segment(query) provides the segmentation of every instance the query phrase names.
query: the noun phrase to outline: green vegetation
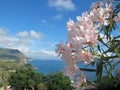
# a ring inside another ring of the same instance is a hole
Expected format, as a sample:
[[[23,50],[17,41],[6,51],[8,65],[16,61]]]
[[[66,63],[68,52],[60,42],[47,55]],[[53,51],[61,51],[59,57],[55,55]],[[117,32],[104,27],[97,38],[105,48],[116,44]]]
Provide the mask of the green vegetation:
[[[118,90],[120,87],[120,80],[116,77],[110,78],[106,76],[104,76],[98,84],[98,88],[100,88],[97,90],[116,90],[117,89]]]
[[[69,78],[65,76],[64,76],[62,72],[56,72],[58,73],[53,73],[48,75],[46,78],[46,83],[48,90],[73,90],[73,86],[72,88],[70,84],[71,84],[71,83]]]
[[[26,89],[31,90],[37,86],[38,83],[39,85],[39,82],[43,82],[44,76],[43,74],[38,74],[33,68],[30,64],[26,64],[26,65],[16,70],[16,72],[12,73],[12,74],[9,80],[9,83],[11,86],[16,88],[16,90],[22,90]]]
[[[24,65],[24,64],[19,61],[0,61],[0,84],[2,81],[3,84],[7,84],[8,80],[8,78],[9,78],[11,73],[16,71],[17,68],[19,68]]]
[[[47,88],[45,84],[43,83],[39,83],[37,86],[37,90],[47,90]]]
[[[16,89],[14,90],[27,90],[25,89],[30,90],[72,90],[72,87],[70,85],[70,81],[68,77],[64,76],[62,72],[53,73],[46,76],[42,73],[39,73],[35,71],[33,67],[29,64],[27,64],[22,67],[17,69],[16,72],[13,72],[8,81],[9,81],[9,85],[10,85]]]
[[[62,72],[52,73],[53,74],[44,75],[43,73],[39,73],[35,70],[31,64],[24,63],[23,61],[28,59],[27,57],[18,50],[12,49],[6,49],[0,48],[0,87],[8,85],[12,86],[16,90],[72,90],[72,88],[70,84],[71,84],[69,78],[65,76],[64,76]]]
[[[3,85],[2,81],[1,83],[0,81],[0,87],[4,86]]]
[[[24,65],[19,61],[0,61],[0,71],[8,71],[9,69],[9,71],[19,67],[22,65]]]
[[[72,90],[72,87],[70,85],[70,81],[68,77],[64,76],[62,72],[58,72],[56,73],[50,74],[46,76],[44,74],[36,72],[33,67],[29,64],[27,64],[21,68],[17,69],[16,72],[12,73],[12,74],[9,79],[9,83],[13,88],[14,86],[15,90],[27,90],[25,89],[30,90]]]
[[[8,84],[8,78],[10,77],[11,73],[17,71],[15,70],[23,66],[26,61],[28,61],[28,58],[18,50],[16,49],[12,49],[0,48],[0,86]]]
[[[12,74],[9,79],[9,83],[13,88],[14,86],[15,90],[72,90],[72,87],[70,86],[70,82],[69,78],[64,76],[62,72],[58,72],[53,74],[50,74],[46,76],[44,74],[36,72],[33,67],[29,64],[26,64],[25,66],[16,70],[16,72],[12,73]]]

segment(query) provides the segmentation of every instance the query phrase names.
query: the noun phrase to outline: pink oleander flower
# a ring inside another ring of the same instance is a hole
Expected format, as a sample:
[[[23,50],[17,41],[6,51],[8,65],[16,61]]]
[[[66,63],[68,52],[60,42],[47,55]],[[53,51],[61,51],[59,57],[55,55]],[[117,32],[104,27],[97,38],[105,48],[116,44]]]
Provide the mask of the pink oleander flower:
[[[71,85],[77,89],[74,90],[83,90],[82,85],[86,83],[87,82],[86,79],[87,76],[82,73],[80,75],[76,77],[76,82],[75,82]]]
[[[78,23],[76,23],[72,24],[72,28],[70,27],[71,23],[69,23],[74,21],[70,20],[67,25],[68,28],[69,26],[68,31],[68,40],[72,42],[77,43],[80,45],[81,44],[86,44],[96,46],[98,42],[98,40],[97,40],[99,32],[98,31],[94,26],[93,22],[89,19],[89,14],[88,16],[86,12],[85,14],[84,12],[83,17],[78,16],[77,19]]]
[[[78,26],[77,23],[76,23],[72,20],[70,19],[67,23],[68,37],[68,41],[72,41],[70,40],[76,41],[77,40],[76,37],[80,35],[80,31]]]
[[[76,87],[76,90],[82,90],[81,85],[84,83],[86,83],[86,75],[84,75],[80,72],[83,72],[79,69],[78,64],[80,62],[84,62],[85,64],[89,64],[94,61],[95,57],[92,53],[88,48],[84,48],[85,46],[90,47],[94,47],[98,45],[98,37],[100,33],[99,32],[98,28],[99,28],[103,25],[108,25],[109,23],[108,19],[110,15],[113,11],[113,9],[112,4],[105,4],[101,2],[97,2],[97,3],[92,4],[90,11],[88,12],[83,13],[82,16],[77,16],[77,22],[72,21],[74,20],[69,19],[69,21],[67,23],[68,39],[66,43],[61,42],[61,43],[56,45],[57,47],[56,52],[67,65],[65,68],[65,74],[70,77],[71,81],[73,80],[73,86]],[[117,16],[117,17],[114,18],[115,21],[120,21],[120,11]]]
[[[61,58],[65,63],[70,65],[75,63],[74,62],[74,61],[71,54],[72,54],[70,49],[64,49],[66,50],[62,53]]]
[[[84,37],[81,37],[82,41],[82,44],[85,44],[93,46],[97,46],[98,42],[97,38],[98,40],[98,32],[99,34],[98,30],[97,30],[94,28],[87,28],[84,32],[83,30]]]
[[[88,51],[83,50],[82,52],[82,56],[81,56],[83,60],[83,61],[85,64],[89,64],[94,61],[94,56]]]
[[[71,80],[73,80],[76,73],[80,72],[80,71],[79,67],[75,64],[71,65],[67,65],[65,68],[65,75],[69,76]]]
[[[62,41],[61,43],[56,45],[57,46],[56,53],[58,53],[58,55],[62,57],[60,58],[66,62],[66,63],[71,64],[73,63],[72,58],[72,54],[71,56],[72,51],[70,47],[70,44],[68,43],[65,45]]]
[[[73,20],[69,19],[69,22],[67,22],[67,30],[70,31],[75,28],[75,24]]]
[[[90,16],[94,22],[97,22],[98,24],[102,24],[98,26],[101,26],[103,24],[106,25],[110,24],[108,23],[110,22],[106,19],[110,16],[110,13],[114,11],[113,10],[112,4],[103,4],[102,2],[98,2],[94,4],[93,4],[90,11]]]

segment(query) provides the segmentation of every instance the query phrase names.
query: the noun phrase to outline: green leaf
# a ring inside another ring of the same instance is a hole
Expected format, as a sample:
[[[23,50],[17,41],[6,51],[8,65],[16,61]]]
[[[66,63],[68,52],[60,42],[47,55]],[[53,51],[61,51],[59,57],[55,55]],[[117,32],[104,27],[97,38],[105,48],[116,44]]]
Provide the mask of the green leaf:
[[[98,61],[96,65],[97,65],[97,72],[96,70],[97,81],[100,81],[102,77],[103,67],[103,63],[102,58],[101,56],[101,60]]]
[[[100,45],[97,46],[97,47],[101,54],[101,52]]]
[[[85,71],[90,72],[96,72],[96,69],[85,68],[81,68],[79,69]]]
[[[111,43],[111,47],[103,53],[112,52],[113,52],[114,49],[120,46],[120,42],[115,43],[117,44],[113,43],[115,44]]]
[[[99,37],[98,40],[105,46],[109,48],[109,47],[103,40],[103,39]]]
[[[116,39],[120,38],[120,35],[119,35],[115,37],[114,36],[113,40]],[[119,41],[120,41],[120,40],[119,39]]]

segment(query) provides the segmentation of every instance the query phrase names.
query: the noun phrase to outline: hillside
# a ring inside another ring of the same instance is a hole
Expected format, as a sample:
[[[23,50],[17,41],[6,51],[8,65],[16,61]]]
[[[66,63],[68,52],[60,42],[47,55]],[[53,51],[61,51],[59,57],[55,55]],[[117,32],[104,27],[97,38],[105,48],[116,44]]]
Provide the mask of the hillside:
[[[27,63],[28,61],[28,57],[26,57],[23,53],[16,49],[10,49],[4,48],[0,48],[0,83],[3,82],[1,83],[6,83],[8,79],[12,72],[13,72],[17,71],[15,70],[21,67]]]
[[[26,57],[23,53],[16,49],[0,48],[0,61],[19,61],[23,63],[28,63],[29,61],[28,57]]]
[[[25,61],[29,59],[23,54],[23,53],[16,49],[10,49],[4,48],[0,48],[0,61],[3,60],[18,60]]]

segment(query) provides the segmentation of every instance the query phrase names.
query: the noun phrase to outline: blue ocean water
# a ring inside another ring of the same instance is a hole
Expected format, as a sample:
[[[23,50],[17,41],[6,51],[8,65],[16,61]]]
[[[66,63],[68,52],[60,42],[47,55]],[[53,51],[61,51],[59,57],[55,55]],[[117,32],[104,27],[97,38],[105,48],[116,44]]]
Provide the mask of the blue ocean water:
[[[64,71],[64,68],[66,64],[62,61],[60,60],[33,60],[29,63],[33,65],[31,66],[34,66],[37,70],[39,72],[43,72],[41,73],[47,74],[54,73],[60,71]],[[96,79],[95,73],[87,72],[84,73],[87,74],[88,78],[88,80],[91,80],[92,81]],[[82,63],[79,64],[80,67],[84,67],[85,65]]]
[[[54,73],[60,71],[64,71],[65,66],[66,64],[61,60],[62,61],[58,60],[33,60],[29,63],[32,64],[36,69],[37,67],[37,71],[40,72],[41,72],[47,75],[47,74],[52,73]],[[85,72],[85,75],[87,75],[87,80],[92,81],[96,80],[96,76],[95,72]],[[84,68],[86,65],[82,63],[81,64],[80,62],[79,67]],[[90,68],[94,69],[94,67],[89,66],[86,68]],[[116,67],[116,69],[120,69],[120,65]]]
[[[47,74],[56,72],[60,71],[64,71],[65,63],[63,61],[59,60],[33,60],[29,63],[31,64],[36,68],[38,72],[43,72],[41,73]]]

